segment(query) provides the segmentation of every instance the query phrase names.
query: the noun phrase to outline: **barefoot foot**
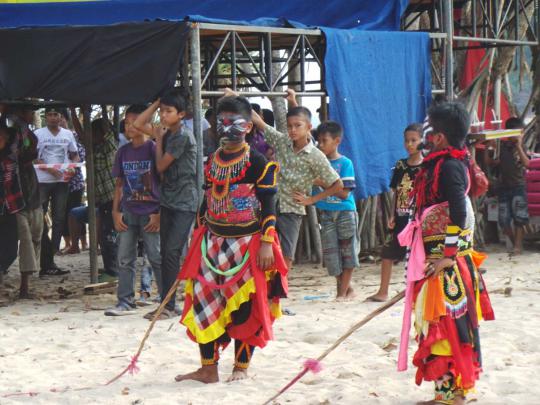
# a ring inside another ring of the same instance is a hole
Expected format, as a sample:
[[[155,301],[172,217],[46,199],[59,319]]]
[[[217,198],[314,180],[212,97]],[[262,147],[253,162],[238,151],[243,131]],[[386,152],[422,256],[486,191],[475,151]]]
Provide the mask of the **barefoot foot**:
[[[365,299],[366,302],[384,302],[388,300],[388,295],[386,294],[378,293],[376,294],[371,296]]]
[[[217,365],[213,365],[209,366],[203,366],[194,372],[182,375],[178,375],[175,377],[175,381],[180,382],[180,381],[191,380],[198,381],[206,384],[213,383],[217,383],[219,380]]]
[[[243,369],[235,367],[234,367],[230,377],[227,380],[227,382],[237,381],[247,379],[248,377],[247,369]]]
[[[349,287],[346,294],[346,299],[348,300],[352,300],[357,297],[356,296],[356,295],[353,289],[354,288]]]

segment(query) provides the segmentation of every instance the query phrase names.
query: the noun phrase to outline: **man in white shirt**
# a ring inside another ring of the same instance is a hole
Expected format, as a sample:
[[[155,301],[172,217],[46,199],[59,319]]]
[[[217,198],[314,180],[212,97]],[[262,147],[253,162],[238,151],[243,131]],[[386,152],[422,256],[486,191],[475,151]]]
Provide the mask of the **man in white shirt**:
[[[49,107],[45,110],[46,126],[35,131],[38,141],[38,163],[52,164],[78,162],[79,158],[75,139],[72,132],[61,127],[60,123],[62,114],[66,117],[67,113],[55,107]],[[73,169],[61,170],[54,168],[36,169],[40,190],[40,200],[46,213],[50,201],[52,212],[52,246],[55,252],[59,250],[63,230],[66,207],[69,181],[75,172]]]

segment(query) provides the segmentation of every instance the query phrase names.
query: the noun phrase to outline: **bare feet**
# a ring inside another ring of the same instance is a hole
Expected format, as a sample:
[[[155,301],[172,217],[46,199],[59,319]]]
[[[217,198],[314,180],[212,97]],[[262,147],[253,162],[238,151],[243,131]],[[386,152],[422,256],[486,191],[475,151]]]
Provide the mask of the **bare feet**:
[[[208,366],[203,366],[194,372],[182,375],[178,375],[175,377],[175,381],[179,382],[187,380],[192,380],[201,382],[206,384],[213,383],[217,383],[219,380],[217,365],[212,365]]]
[[[517,248],[514,248],[513,252],[509,255],[513,257],[516,256],[520,256],[522,254],[522,250]]]
[[[377,293],[376,294],[369,297],[364,300],[367,302],[384,302],[388,300],[388,296],[387,294]]]
[[[248,377],[247,369],[243,369],[235,367],[234,367],[231,375],[227,380],[227,382],[237,381],[247,379]]]
[[[62,250],[62,254],[64,255],[69,254],[78,254],[80,253],[80,249],[76,246],[72,246],[66,249]]]
[[[465,398],[461,396],[456,396],[452,402],[452,405],[465,405],[466,402]],[[437,405],[442,403],[435,400],[431,400],[429,401],[420,401],[415,404],[418,405]]]
[[[356,295],[353,289],[354,288],[349,287],[347,291],[347,292],[346,296],[347,300],[352,300],[357,297],[356,296]]]

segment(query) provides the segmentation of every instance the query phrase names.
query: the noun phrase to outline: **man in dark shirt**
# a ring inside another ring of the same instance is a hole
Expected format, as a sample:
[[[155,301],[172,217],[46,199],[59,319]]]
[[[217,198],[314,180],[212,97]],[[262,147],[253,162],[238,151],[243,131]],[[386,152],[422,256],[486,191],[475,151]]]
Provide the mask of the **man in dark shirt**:
[[[529,159],[524,149],[522,141],[522,134],[519,137],[511,138],[501,141],[499,159],[495,160],[488,156],[488,164],[499,167],[499,185],[498,189],[499,205],[499,224],[514,246],[513,251],[513,255],[521,255],[524,230],[524,226],[528,224],[529,219],[527,199],[525,185],[525,171],[529,164]],[[515,116],[507,120],[505,124],[506,129],[520,129],[524,127],[523,121]]]

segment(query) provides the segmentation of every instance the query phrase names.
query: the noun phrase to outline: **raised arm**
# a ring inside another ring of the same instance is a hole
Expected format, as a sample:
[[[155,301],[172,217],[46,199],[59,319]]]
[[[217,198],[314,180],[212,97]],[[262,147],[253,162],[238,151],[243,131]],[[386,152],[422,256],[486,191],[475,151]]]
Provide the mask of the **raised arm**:
[[[158,99],[151,104],[148,108],[139,115],[133,123],[134,127],[145,134],[153,134],[154,130],[152,123],[153,116],[159,107],[160,100]]]

